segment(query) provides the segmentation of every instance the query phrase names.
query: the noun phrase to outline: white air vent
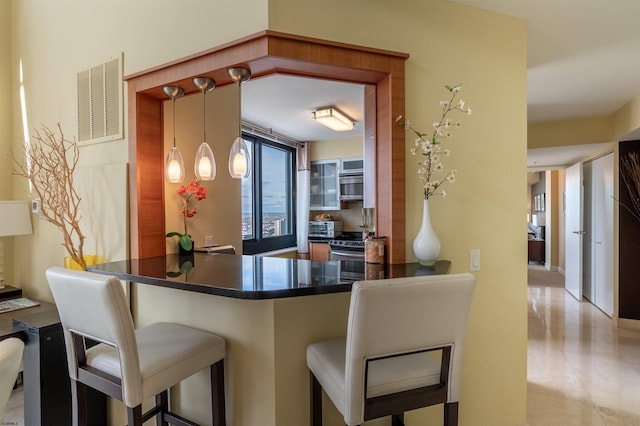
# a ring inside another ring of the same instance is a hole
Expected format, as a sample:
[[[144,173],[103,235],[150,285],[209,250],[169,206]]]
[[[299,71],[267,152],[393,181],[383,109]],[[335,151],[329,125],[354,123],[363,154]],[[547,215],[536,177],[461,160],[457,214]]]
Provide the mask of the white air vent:
[[[77,95],[78,141],[79,145],[90,144],[123,138],[122,87],[122,75],[121,54],[118,58],[81,72],[77,74]]]

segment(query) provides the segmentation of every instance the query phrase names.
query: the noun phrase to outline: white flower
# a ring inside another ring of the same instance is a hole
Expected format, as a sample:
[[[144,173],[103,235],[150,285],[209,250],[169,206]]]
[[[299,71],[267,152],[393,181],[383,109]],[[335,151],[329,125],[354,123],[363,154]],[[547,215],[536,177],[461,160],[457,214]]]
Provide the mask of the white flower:
[[[452,152],[441,145],[453,136],[453,129],[461,127],[461,122],[453,120],[448,114],[455,111],[471,114],[471,109],[467,106],[465,101],[456,99],[463,85],[456,86],[445,86],[450,94],[450,100],[440,101],[440,105],[443,109],[439,121],[432,122],[433,134],[423,134],[412,127],[410,123],[400,116],[396,119],[396,123],[403,126],[415,134],[414,146],[410,148],[411,155],[422,154],[417,164],[417,175],[423,187],[423,195],[426,200],[434,195],[446,196],[446,192],[439,187],[445,184],[450,184],[455,182],[457,170],[452,169],[447,173],[441,161],[441,155],[450,156]],[[437,181],[436,176],[445,177]]]

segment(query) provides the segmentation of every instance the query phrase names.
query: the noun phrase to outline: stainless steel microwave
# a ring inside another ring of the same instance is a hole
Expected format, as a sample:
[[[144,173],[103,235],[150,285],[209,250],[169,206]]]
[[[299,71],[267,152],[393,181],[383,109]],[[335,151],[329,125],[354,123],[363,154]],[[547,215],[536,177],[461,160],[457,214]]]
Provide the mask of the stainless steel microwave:
[[[364,183],[363,179],[364,165],[363,158],[358,158],[341,159],[341,167],[339,175],[339,179],[340,201],[362,201],[364,193]]]
[[[343,223],[340,221],[334,221],[316,220],[309,222],[309,228],[308,233],[309,237],[322,238],[335,238],[342,235],[342,227]]]
[[[340,200],[343,201],[363,201],[364,187],[363,174],[345,175],[340,174],[339,178]]]

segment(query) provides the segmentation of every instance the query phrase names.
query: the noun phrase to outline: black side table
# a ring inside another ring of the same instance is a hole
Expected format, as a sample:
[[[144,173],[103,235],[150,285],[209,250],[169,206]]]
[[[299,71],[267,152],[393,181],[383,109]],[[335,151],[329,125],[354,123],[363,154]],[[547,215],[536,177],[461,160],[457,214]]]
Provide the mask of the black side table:
[[[14,329],[23,331],[25,338],[25,348],[23,358],[24,409],[26,426],[51,426],[68,425],[72,424],[71,403],[71,389],[67,363],[63,331],[57,311],[53,309],[45,312],[40,312],[14,319],[13,324]],[[107,425],[107,408],[105,395],[92,389],[87,389],[88,412],[89,416],[88,425]]]
[[[3,300],[22,297],[22,290],[19,288],[14,287],[9,285],[5,285],[2,287],[0,287],[0,300]]]

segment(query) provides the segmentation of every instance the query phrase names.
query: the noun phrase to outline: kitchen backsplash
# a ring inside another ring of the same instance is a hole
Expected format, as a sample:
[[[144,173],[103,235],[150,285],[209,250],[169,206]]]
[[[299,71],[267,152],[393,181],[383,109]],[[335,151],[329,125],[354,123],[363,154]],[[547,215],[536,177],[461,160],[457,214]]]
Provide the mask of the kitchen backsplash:
[[[309,220],[313,220],[317,214],[329,214],[332,216],[332,220],[338,220],[343,222],[343,232],[363,232],[363,211],[361,202],[352,202],[348,203],[349,207],[348,209],[325,211],[327,210],[311,210]],[[375,209],[370,209],[374,211],[371,214],[371,227],[375,222]],[[369,229],[370,232],[375,230],[373,229]]]

